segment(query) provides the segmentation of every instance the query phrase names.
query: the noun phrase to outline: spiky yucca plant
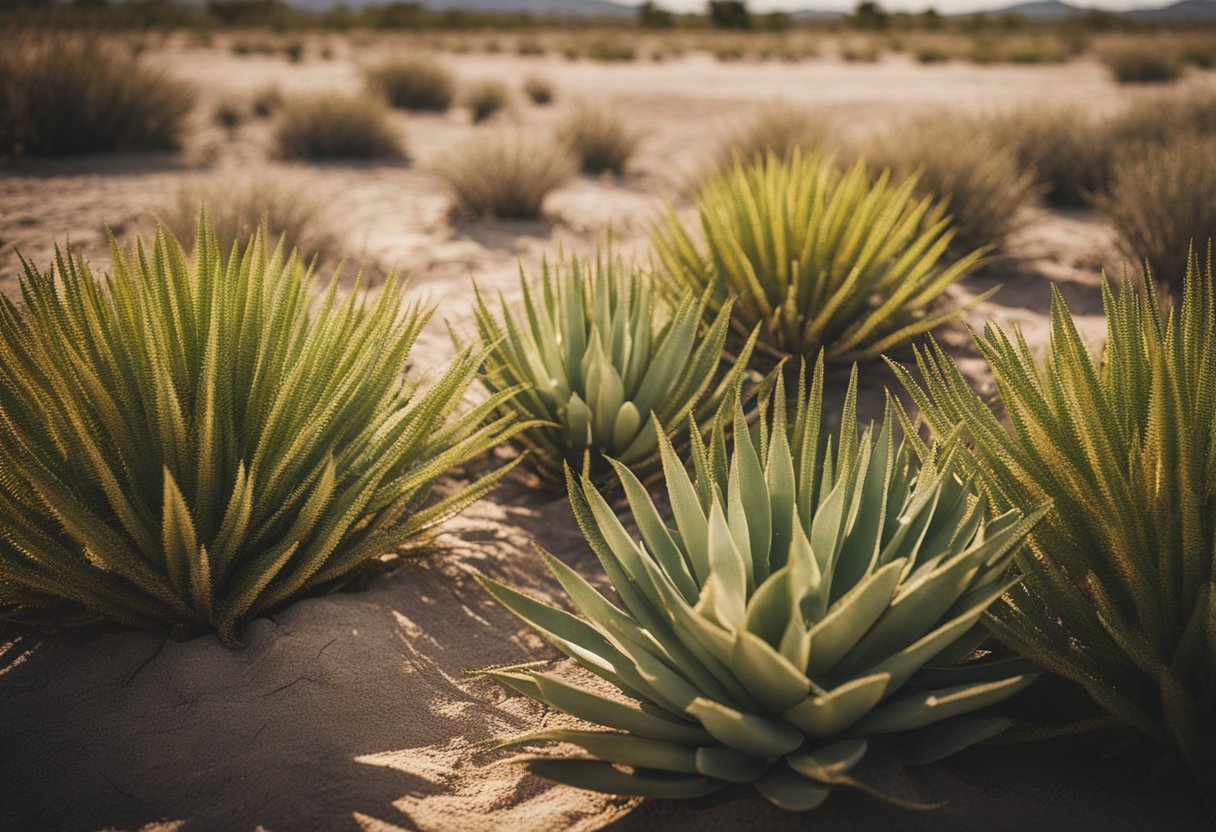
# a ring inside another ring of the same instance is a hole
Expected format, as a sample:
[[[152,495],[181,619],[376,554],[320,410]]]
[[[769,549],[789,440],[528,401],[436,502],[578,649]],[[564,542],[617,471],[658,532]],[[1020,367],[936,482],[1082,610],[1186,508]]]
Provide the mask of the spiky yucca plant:
[[[641,268],[627,264],[610,252],[600,252],[593,261],[561,256],[554,266],[544,262],[539,286],[533,286],[521,271],[522,308],[514,309],[504,301],[498,318],[478,292],[476,310],[477,332],[487,349],[483,379],[491,391],[523,387],[521,394],[501,402],[501,413],[513,413],[534,424],[517,437],[532,453],[530,460],[543,476],[560,483],[564,464],[589,471],[596,480],[609,471],[605,454],[640,472],[659,458],[655,425],[678,442],[686,437],[690,412],[703,418],[717,407],[745,371],[752,344],[746,343],[730,370],[717,377],[729,324],[730,303],[726,303],[703,334],[701,320],[706,301],[686,293],[672,308],[658,298]]]
[[[665,438],[660,444],[674,522],[664,519],[626,466],[616,465],[642,538],[636,542],[587,480],[569,486],[575,515],[624,604],[618,608],[558,558],[544,556],[581,616],[554,609],[486,578],[484,587],[567,656],[619,689],[620,698],[530,667],[492,670],[487,674],[532,698],[609,730],[542,730],[508,744],[568,743],[583,748],[593,759],[528,758],[524,764],[537,775],[584,788],[631,795],[682,798],[704,795],[734,782],[753,783],[768,800],[789,810],[817,807],[836,784],[882,789],[855,769],[871,747],[886,746],[906,764],[927,764],[1002,731],[1007,720],[974,712],[1009,697],[1032,681],[1021,660],[992,662],[975,654],[986,634],[978,623],[983,611],[1010,586],[1006,565],[1042,511],[1025,516],[1014,510],[987,521],[987,505],[958,474],[953,450],[936,447],[920,467],[890,413],[880,429],[857,436],[855,374],[839,436],[824,443],[820,435],[823,365],[820,361],[809,394],[801,384],[796,418],[788,423],[780,384],[771,407],[762,410],[754,439],[738,409],[733,416],[736,445],[727,459],[724,418],[715,425],[709,446],[694,443],[695,483]]]
[[[943,260],[955,232],[943,206],[930,195],[916,198],[916,176],[894,184],[886,171],[874,179],[862,161],[842,172],[828,155],[803,155],[796,149],[787,159],[771,154],[709,179],[701,191],[698,204],[703,241],[700,245],[674,212],[654,236],[663,275],[672,286],[711,293],[710,312],[717,313],[730,295],[736,297],[731,318],[744,333],[761,324],[760,345],[771,353],[813,356],[823,348],[830,361],[872,358],[960,313],[961,309],[931,308],[945,289],[980,264],[982,250],[953,261]]]
[[[985,491],[998,510],[1051,497],[1056,507],[1034,534],[1017,564],[1026,577],[994,608],[992,624],[1000,638],[1043,666],[1080,684],[1112,722],[1130,726],[1174,753],[1202,784],[1212,784],[1216,771],[1216,539],[1216,297],[1210,248],[1205,271],[1193,257],[1184,284],[1181,308],[1163,313],[1152,280],[1102,287],[1109,336],[1100,359],[1091,358],[1058,291],[1053,292],[1050,341],[1044,362],[1036,361],[1020,332],[1011,336],[991,324],[976,341],[990,365],[1012,425],[1008,430],[979,398],[944,351],[934,344],[917,355],[923,386],[906,370],[896,367],[933,430],[945,434],[961,423],[970,435]]]
[[[510,417],[483,419],[514,394],[504,390],[462,418],[448,419],[476,374],[481,355],[463,351],[425,393],[402,376],[406,358],[430,311],[403,304],[402,285],[391,278],[374,301],[339,294],[336,279],[314,304],[311,275],[258,234],[246,248],[225,257],[204,214],[193,259],[162,229],[150,253],[139,244],[132,256],[113,246],[113,271],[97,281],[86,263],[60,254],[46,273],[25,264],[21,305],[0,299],[0,604],[29,619],[88,617],[186,633],[213,629],[231,643],[241,622],[392,550],[478,498],[503,474],[501,470],[431,502],[431,486],[446,470],[511,436]]]

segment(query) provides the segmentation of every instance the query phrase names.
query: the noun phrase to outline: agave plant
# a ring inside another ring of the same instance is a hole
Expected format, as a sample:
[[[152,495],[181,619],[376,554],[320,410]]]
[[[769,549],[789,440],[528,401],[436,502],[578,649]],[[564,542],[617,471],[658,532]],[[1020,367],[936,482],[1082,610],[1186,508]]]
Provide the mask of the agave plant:
[[[780,384],[770,407],[762,407],[756,437],[750,434],[740,409],[734,413],[735,450],[726,459],[724,418],[716,422],[708,446],[694,442],[695,483],[664,437],[660,445],[674,523],[662,517],[636,478],[622,464],[616,466],[642,539],[635,541],[587,479],[569,485],[572,505],[582,528],[623,602],[623,609],[602,596],[579,574],[549,554],[544,556],[580,615],[553,609],[489,579],[481,581],[492,595],[582,667],[618,688],[619,698],[529,666],[488,671],[489,675],[531,698],[609,730],[541,730],[507,744],[567,743],[583,748],[592,759],[527,758],[524,765],[539,776],[585,788],[622,794],[678,798],[701,796],[733,783],[749,783],[780,808],[805,811],[820,804],[834,785],[862,785],[881,792],[855,769],[870,749],[884,747],[911,766],[939,759],[1003,730],[1006,719],[974,713],[1023,689],[1034,677],[1019,660],[994,662],[975,654],[985,635],[979,617],[1012,584],[1006,572],[1014,551],[1042,513],[1011,510],[989,521],[986,502],[956,473],[955,452],[941,446],[928,452],[921,468],[891,413],[878,431],[857,435],[855,373],[838,438],[824,443],[820,436],[823,363],[819,363],[809,393],[800,385],[796,418],[788,423]]]
[[[113,270],[98,282],[85,262],[60,254],[45,273],[25,263],[21,305],[0,299],[0,604],[26,619],[103,618],[134,626],[190,632],[213,630],[232,643],[239,623],[391,551],[475,500],[504,473],[502,469],[438,500],[427,501],[432,485],[446,470],[511,436],[510,415],[486,423],[485,417],[514,394],[506,390],[458,420],[447,420],[476,374],[481,355],[463,351],[425,393],[401,374],[412,345],[430,313],[403,301],[401,284],[391,278],[373,302],[338,294],[336,279],[317,305],[310,292],[312,277],[281,249],[269,250],[263,232],[225,259],[204,214],[192,262],[168,233],[159,230],[150,257],[140,243],[132,256],[113,245]]]
[[[560,484],[564,464],[588,470],[597,479],[608,470],[605,454],[639,471],[658,461],[658,439],[655,428],[679,441],[686,436],[690,412],[703,417],[721,404],[745,371],[753,343],[747,342],[729,371],[718,373],[728,329],[730,306],[728,301],[703,334],[701,321],[707,300],[686,293],[672,309],[657,299],[642,271],[608,252],[598,254],[593,262],[562,256],[553,268],[544,262],[538,294],[521,271],[522,309],[516,310],[503,301],[500,321],[478,292],[475,323],[486,350],[484,381],[491,391],[522,388],[519,395],[502,401],[499,411],[529,420],[532,426],[518,435],[539,473]]]
[[[861,160],[845,173],[827,155],[804,155],[797,149],[785,159],[772,153],[708,179],[697,200],[704,241],[700,246],[675,212],[653,234],[662,273],[670,285],[710,294],[709,312],[717,314],[730,296],[735,298],[732,314],[735,327],[745,334],[760,325],[760,346],[772,353],[812,356],[823,350],[831,361],[871,358],[959,314],[963,309],[931,308],[945,289],[980,264],[984,251],[976,251],[952,261],[943,260],[955,233],[944,206],[929,195],[918,198],[916,176],[894,183],[886,171],[874,179]]]
[[[943,435],[961,423],[970,434],[984,490],[997,510],[1051,497],[1056,508],[1033,534],[1017,565],[1026,577],[993,610],[991,625],[1001,639],[1046,668],[1080,684],[1106,715],[1095,723],[1128,725],[1172,752],[1202,784],[1211,785],[1216,774],[1216,515],[1211,511],[1216,491],[1216,297],[1210,248],[1205,272],[1193,257],[1185,280],[1181,309],[1163,312],[1152,280],[1103,286],[1108,338],[1100,361],[1091,358],[1058,291],[1053,292],[1050,340],[1044,363],[1036,362],[1020,332],[1010,336],[991,324],[976,341],[990,365],[1012,425],[1009,430],[975,394],[955,365],[936,344],[917,354],[923,386],[906,369],[896,368],[930,426]]]

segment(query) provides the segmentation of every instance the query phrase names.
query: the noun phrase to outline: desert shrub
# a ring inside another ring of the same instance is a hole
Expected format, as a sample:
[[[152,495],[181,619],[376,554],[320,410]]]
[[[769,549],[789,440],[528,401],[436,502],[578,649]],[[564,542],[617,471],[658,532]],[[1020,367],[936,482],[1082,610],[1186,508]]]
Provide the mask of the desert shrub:
[[[302,62],[304,56],[305,48],[303,41],[297,39],[293,39],[285,43],[283,49],[284,54],[290,63],[298,63]]]
[[[385,97],[392,107],[417,111],[446,111],[455,98],[456,86],[451,72],[437,61],[427,58],[407,57],[389,59],[367,69],[365,75],[369,88]]]
[[[482,356],[463,351],[425,393],[402,375],[410,350],[429,313],[404,301],[402,285],[391,278],[372,302],[336,293],[336,283],[315,303],[309,273],[257,235],[245,250],[227,258],[204,219],[198,248],[190,259],[166,232],[158,232],[150,257],[113,248],[113,269],[102,282],[68,253],[44,273],[26,265],[21,306],[0,299],[0,518],[0,602],[23,619],[90,617],[183,633],[214,631],[231,644],[241,623],[404,546],[490,489],[501,470],[433,501],[430,487],[447,469],[482,453],[512,433],[503,420],[484,423],[498,401],[453,421],[448,419],[476,375]]]
[[[944,46],[940,45],[927,44],[917,49],[915,56],[917,62],[923,64],[944,63],[950,61],[954,56],[950,50]]]
[[[944,290],[979,264],[981,251],[956,259],[945,256],[955,233],[943,205],[930,196],[916,197],[917,177],[894,182],[886,171],[875,178],[862,162],[843,172],[828,155],[803,156],[797,150],[788,161],[772,155],[710,178],[697,197],[702,239],[673,212],[653,233],[660,271],[668,286],[712,293],[708,309],[715,314],[730,295],[736,296],[732,311],[733,325],[744,336],[760,325],[760,344],[771,354],[813,355],[824,349],[830,361],[873,357],[957,315],[960,309],[932,308]]]
[[[835,437],[821,436],[822,363],[790,422],[777,384],[776,402],[761,413],[759,437],[751,436],[741,409],[715,423],[709,447],[693,444],[694,480],[664,436],[660,440],[670,519],[662,515],[641,484],[624,466],[616,465],[641,541],[636,541],[588,479],[569,484],[570,502],[582,529],[621,599],[616,605],[557,557],[542,553],[577,613],[556,610],[486,577],[480,582],[493,596],[587,673],[559,677],[533,665],[487,671],[486,675],[537,701],[591,723],[599,730],[547,729],[506,740],[513,747],[567,742],[592,758],[527,757],[521,761],[534,775],[608,793],[692,799],[744,782],[783,810],[806,811],[821,805],[835,785],[857,786],[880,795],[889,790],[883,761],[917,766],[938,760],[1003,731],[1009,720],[976,712],[1006,700],[1035,680],[1025,665],[994,662],[975,653],[985,634],[979,619],[1011,585],[1008,563],[1042,512],[1009,511],[990,520],[952,452],[928,451],[922,465],[892,415],[860,436],[851,409]],[[728,458],[724,436],[729,427],[737,438]]]
[[[61,155],[81,153],[178,150],[195,98],[191,86],[143,63],[117,47],[70,36],[51,36],[11,40],[0,53],[0,77],[6,99],[0,113],[0,155]]]
[[[543,43],[535,39],[522,39],[516,43],[516,53],[521,56],[527,57],[540,56],[545,54],[546,50]]]
[[[973,43],[968,54],[969,60],[978,64],[1012,63],[1023,64],[1062,63],[1068,59],[1070,53],[1064,44],[1055,39],[1037,38],[1011,38],[1006,36],[977,38]]]
[[[531,75],[523,81],[523,91],[532,102],[538,105],[546,105],[552,102],[554,95],[554,88],[552,82],[543,76]]]
[[[729,170],[738,161],[750,162],[771,153],[782,159],[789,159],[796,150],[806,155],[831,150],[838,141],[835,125],[821,113],[809,108],[796,106],[783,102],[771,102],[763,105],[751,116],[737,126],[721,140],[714,158],[716,170]]]
[[[571,111],[557,126],[556,133],[559,142],[575,156],[583,170],[592,173],[610,172],[618,175],[623,173],[641,138],[640,133],[629,125],[618,110],[605,105],[584,102]]]
[[[899,177],[919,173],[919,192],[936,194],[947,198],[957,231],[954,245],[967,249],[995,245],[1026,223],[1028,209],[1035,205],[1042,191],[1036,173],[1023,169],[1014,151],[995,141],[972,119],[939,115],[921,117],[896,126],[870,143],[865,152],[866,158],[876,166],[891,168]]]
[[[453,200],[453,213],[468,218],[528,219],[540,217],[544,200],[550,192],[570,180],[577,172],[577,162],[562,147],[535,135],[523,132],[494,130],[480,133],[441,157],[436,164],[436,172],[445,184]]]
[[[205,205],[210,230],[215,234],[220,250],[226,254],[236,245],[242,245],[261,228],[265,229],[271,241],[283,239],[287,250],[297,249],[299,261],[307,263],[315,256],[324,263],[335,260],[339,250],[338,239],[328,229],[324,204],[315,195],[306,180],[280,176],[260,175],[240,181],[226,175],[222,181],[182,186],[156,214],[156,221],[174,237],[191,249],[195,245],[200,209]]]
[[[260,118],[266,118],[272,115],[280,109],[284,101],[284,95],[277,85],[271,84],[262,87],[255,91],[251,99],[251,106],[253,114]]]
[[[246,113],[243,102],[239,101],[234,98],[226,96],[217,102],[214,112],[214,118],[217,124],[228,130],[232,130],[239,126],[246,119]]]
[[[1045,186],[1045,197],[1051,203],[1064,206],[1078,206],[1086,204],[1085,195],[1103,189],[1110,178],[1113,149],[1112,140],[1101,120],[1072,109],[1035,107],[1021,109],[990,119],[982,130],[996,144],[1012,152],[1023,170],[1034,173]],[[960,141],[951,146],[966,144]]]
[[[596,41],[588,44],[585,53],[589,59],[602,62],[629,62],[635,60],[636,54],[634,47],[626,43],[613,41]]]
[[[655,293],[646,274],[609,253],[600,253],[593,262],[564,257],[552,268],[544,262],[540,284],[534,287],[522,274],[523,306],[518,310],[505,303],[496,317],[479,294],[476,310],[477,333],[487,350],[483,379],[490,392],[523,387],[523,392],[502,405],[502,412],[534,423],[516,438],[531,453],[529,460],[548,481],[561,483],[566,464],[600,479],[609,470],[608,457],[641,473],[658,462],[656,426],[678,443],[686,441],[690,414],[704,418],[713,412],[744,371],[750,349],[746,349],[720,382],[715,381],[728,330],[730,308],[724,307],[704,334],[700,332],[705,302],[688,293],[670,308]]]
[[[1127,43],[1120,45],[1112,45],[1101,52],[1100,57],[1107,66],[1115,80],[1121,83],[1154,83],[1175,81],[1182,73],[1184,66],[1175,53],[1159,44],[1147,43]]]
[[[403,155],[400,138],[389,120],[387,109],[381,100],[368,96],[354,96],[333,92],[294,95],[286,100],[277,116],[274,133],[277,152],[280,157],[290,159],[344,159],[398,158]]]
[[[948,356],[935,344],[917,356],[921,382],[901,368],[901,377],[935,433],[952,436],[960,424],[970,436],[983,487],[995,510],[1049,497],[1055,505],[1016,562],[1024,577],[994,609],[991,625],[1001,639],[1044,667],[1081,685],[1110,722],[1132,728],[1167,752],[1203,786],[1216,778],[1216,655],[1212,637],[1216,573],[1216,515],[1210,509],[1216,494],[1216,299],[1210,250],[1205,271],[1195,257],[1186,278],[1181,309],[1162,311],[1153,282],[1125,279],[1118,288],[1103,286],[1108,338],[1100,360],[1092,360],[1058,291],[1054,292],[1049,347],[1043,363],[1037,363],[1022,339],[990,325],[976,342],[993,371],[1009,421],[1000,420],[974,392]]]
[[[1209,38],[1186,41],[1181,47],[1179,55],[1183,62],[1201,69],[1207,69],[1216,68],[1216,45]]]
[[[1118,230],[1127,256],[1139,261],[1148,260],[1157,276],[1174,282],[1186,271],[1188,246],[1216,235],[1216,136],[1181,136],[1164,145],[1128,146],[1117,156],[1113,179],[1108,190],[1094,197],[1095,209]]]
[[[261,55],[266,56],[272,55],[276,52],[276,48],[274,44],[266,40],[255,40],[239,38],[232,41],[230,48],[233,53],[239,56]]]
[[[1137,98],[1126,108],[1109,119],[1105,126],[1108,141],[1116,148],[1139,143],[1168,144],[1180,136],[1193,135],[1216,136],[1216,92],[1187,90],[1183,91],[1165,91]]]
[[[487,120],[496,114],[508,104],[510,95],[506,85],[500,80],[486,80],[471,85],[467,90],[465,96],[465,104],[469,111],[472,122],[476,124]]]
[[[881,58],[881,48],[876,42],[851,42],[842,44],[839,48],[839,54],[842,60],[849,63],[877,63]]]

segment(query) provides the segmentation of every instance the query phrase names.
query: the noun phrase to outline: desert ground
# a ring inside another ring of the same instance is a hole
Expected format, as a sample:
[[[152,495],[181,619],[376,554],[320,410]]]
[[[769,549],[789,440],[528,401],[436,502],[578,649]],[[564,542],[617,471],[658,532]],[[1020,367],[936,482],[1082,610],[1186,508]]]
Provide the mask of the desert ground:
[[[1191,806],[1166,783],[1119,771],[1119,761],[1049,744],[975,749],[907,776],[908,799],[943,805],[934,812],[905,812],[859,794],[836,794],[814,817],[784,816],[743,789],[691,806],[606,797],[551,784],[526,775],[488,741],[556,721],[537,705],[469,672],[552,654],[541,640],[483,593],[470,576],[477,570],[551,601],[561,596],[530,547],[533,539],[592,576],[598,572],[562,497],[520,474],[447,526],[432,553],[336,593],[305,599],[245,630],[243,650],[228,649],[212,636],[181,642],[157,635],[99,627],[47,635],[0,630],[0,829],[389,830],[795,829],[813,825],[827,829],[1026,829],[1093,828],[1197,828]],[[468,327],[473,283],[514,296],[519,267],[531,272],[561,248],[589,252],[609,233],[626,253],[644,252],[649,224],[670,204],[687,208],[689,189],[721,135],[767,100],[812,106],[856,136],[913,113],[1066,105],[1080,112],[1109,110],[1144,92],[1117,87],[1093,58],[1046,66],[919,65],[899,54],[873,64],[849,64],[830,58],[802,63],[720,63],[705,54],[612,66],[514,54],[441,56],[462,81],[501,78],[516,92],[511,109],[495,121],[542,132],[579,99],[610,100],[644,135],[629,171],[622,177],[581,177],[551,195],[545,221],[456,222],[431,164],[445,149],[479,129],[460,108],[434,115],[394,113],[410,157],[402,163],[303,164],[272,160],[266,124],[250,121],[229,132],[210,115],[219,98],[276,83],[284,90],[359,89],[365,54],[339,42],[335,59],[301,62],[170,44],[145,56],[200,88],[196,128],[182,154],[14,161],[0,168],[0,287],[15,290],[19,254],[43,266],[62,241],[104,268],[107,228],[123,241],[151,230],[155,215],[185,184],[226,183],[272,174],[303,181],[318,199],[352,275],[361,264],[372,286],[394,268],[439,309],[410,360],[421,371],[439,368],[454,351],[445,325]],[[1020,324],[1034,345],[1043,343],[1051,282],[1058,285],[1088,337],[1101,338],[1100,273],[1127,266],[1112,231],[1089,211],[1039,208],[1001,250],[998,262],[949,290],[962,301],[1000,283],[1000,292],[967,313],[968,323]],[[557,88],[552,106],[534,106],[517,92],[524,77],[544,73]],[[862,370],[871,416],[889,375],[874,364]],[[953,324],[938,335],[966,358],[967,333]],[[1181,85],[1216,89],[1216,72],[1194,72]],[[963,363],[982,384],[978,360]]]

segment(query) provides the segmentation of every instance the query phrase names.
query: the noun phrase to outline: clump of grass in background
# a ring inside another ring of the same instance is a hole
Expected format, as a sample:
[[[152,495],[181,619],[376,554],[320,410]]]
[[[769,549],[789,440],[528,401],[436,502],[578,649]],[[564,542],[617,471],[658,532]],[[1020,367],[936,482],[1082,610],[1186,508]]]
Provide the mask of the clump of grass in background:
[[[465,105],[469,111],[472,123],[476,124],[486,121],[505,107],[509,101],[510,95],[506,86],[501,80],[483,80],[472,85],[465,91]]]
[[[1115,172],[1109,190],[1094,197],[1095,209],[1118,231],[1126,254],[1137,262],[1147,260],[1159,279],[1176,282],[1186,271],[1188,247],[1216,236],[1216,136],[1189,135],[1177,138],[1167,145],[1129,146],[1121,150],[1114,165]]]
[[[300,63],[303,59],[305,50],[305,46],[302,40],[296,39],[291,39],[284,46],[283,51],[289,62],[294,63]]]
[[[699,228],[687,227],[674,210],[654,234],[661,277],[674,289],[712,293],[709,307],[714,313],[733,295],[732,324],[744,338],[759,324],[761,346],[771,354],[814,356],[822,349],[832,362],[873,358],[957,315],[960,309],[934,308],[944,290],[981,263],[982,251],[957,258],[945,256],[955,233],[943,205],[929,196],[916,197],[916,177],[894,182],[886,172],[875,178],[860,161],[845,173],[826,155],[802,156],[797,150],[788,161],[772,155],[710,178],[698,194]]]
[[[230,48],[233,53],[239,56],[259,55],[266,56],[273,55],[277,51],[275,45],[265,40],[254,40],[239,38],[232,41]]]
[[[61,155],[85,153],[178,150],[196,97],[192,87],[160,70],[148,67],[118,47],[71,36],[37,36],[25,40],[5,37],[8,42],[0,53],[0,83],[4,89],[4,106],[0,111],[0,155]]]
[[[919,174],[919,193],[935,194],[949,200],[948,207],[957,230],[953,244],[964,250],[993,246],[1026,223],[1029,209],[1037,203],[1043,190],[1035,173],[1022,168],[1014,151],[993,140],[973,119],[936,114],[898,124],[869,143],[864,154],[867,160],[878,167],[889,167],[899,178]]]
[[[1179,49],[1179,56],[1183,62],[1201,69],[1209,69],[1216,68],[1216,44],[1209,38],[1188,41]]]
[[[325,207],[304,180],[280,176],[263,175],[235,181],[228,175],[221,181],[181,186],[173,197],[156,215],[157,221],[177,239],[192,248],[196,240],[200,208],[205,205],[210,228],[215,234],[220,248],[226,255],[236,243],[245,243],[262,225],[274,241],[282,238],[288,250],[297,249],[301,262],[310,262],[314,256],[322,263],[336,261],[339,240],[327,228]]]
[[[1110,177],[1113,146],[1100,119],[1071,109],[1034,107],[1021,109],[989,119],[980,129],[991,141],[1013,153],[1023,171],[1033,173],[1046,187],[1045,199],[1056,205],[1074,207],[1086,204],[1085,195],[1104,188]],[[951,142],[952,148],[965,142]]]
[[[521,56],[528,57],[532,57],[544,55],[546,51],[544,44],[537,40],[528,38],[519,40],[516,45],[516,53]]]
[[[523,81],[523,91],[532,102],[538,105],[546,105],[552,103],[554,96],[554,87],[551,81],[543,76],[531,75]]]
[[[214,115],[216,123],[228,130],[233,130],[245,120],[246,114],[244,103],[230,96],[225,96],[216,104]]]
[[[535,134],[513,130],[489,130],[480,132],[439,159],[434,169],[446,186],[453,200],[453,213],[458,217],[477,218],[528,219],[541,216],[544,199],[555,189],[570,180],[577,171],[577,161],[561,146]]]
[[[289,159],[355,159],[400,158],[404,156],[399,136],[390,121],[386,106],[380,99],[365,95],[350,95],[334,92],[296,95],[286,100],[277,117],[274,132],[275,144],[279,157]]]
[[[842,44],[839,48],[839,54],[842,60],[849,63],[877,63],[881,58],[881,48],[876,42],[850,42]]]
[[[928,44],[920,47],[916,50],[915,58],[918,63],[925,64],[946,63],[953,59],[954,56],[952,52],[944,46],[939,44]]]
[[[390,58],[367,69],[364,74],[369,88],[384,96],[392,107],[416,111],[445,111],[452,105],[456,92],[456,85],[452,73],[441,64],[433,59],[421,57]]]
[[[586,49],[586,56],[591,60],[603,62],[629,62],[635,60],[636,54],[634,47],[626,43],[611,41],[597,41],[589,44]]]
[[[640,133],[628,125],[619,112],[606,105],[582,102],[563,119],[556,129],[557,138],[577,159],[582,170],[595,174],[610,172],[618,175],[624,173],[627,164],[640,142]]]
[[[1111,72],[1116,81],[1120,83],[1161,83],[1174,81],[1182,74],[1184,67],[1183,63],[1173,51],[1155,43],[1126,43],[1118,45],[1111,45],[1100,52],[1100,56]]]
[[[372,301],[331,290],[314,299],[311,274],[257,237],[229,259],[204,220],[196,253],[190,258],[168,234],[159,233],[150,256],[130,257],[115,245],[112,271],[103,283],[69,254],[42,274],[28,265],[22,287],[23,306],[0,299],[0,523],[0,609],[19,620],[107,619],[125,624],[186,634],[213,631],[231,645],[241,624],[401,547],[419,544],[429,529],[479,498],[506,472],[502,468],[445,496],[433,496],[433,484],[445,472],[513,436],[508,420],[485,420],[509,393],[450,420],[481,366],[481,355],[463,350],[426,391],[403,375],[412,346],[431,313],[405,301],[402,284],[391,278]]]
[[[251,98],[251,106],[253,114],[260,118],[268,118],[280,109],[284,101],[284,96],[278,85],[269,84],[256,91]]]
[[[764,105],[752,116],[728,133],[720,143],[715,158],[715,169],[728,171],[738,159],[747,162],[772,154],[781,159],[789,159],[797,150],[806,155],[834,148],[838,141],[837,132],[833,123],[816,111],[782,102],[772,102]]]

